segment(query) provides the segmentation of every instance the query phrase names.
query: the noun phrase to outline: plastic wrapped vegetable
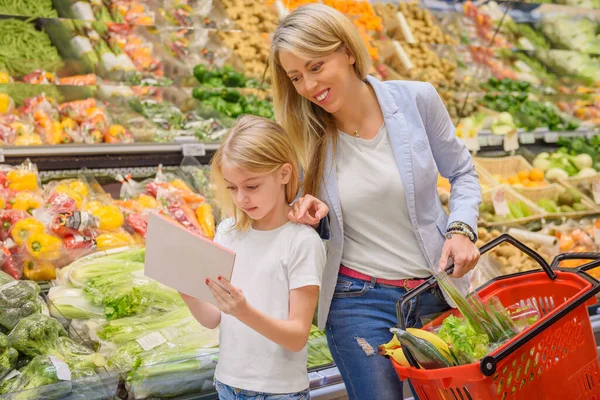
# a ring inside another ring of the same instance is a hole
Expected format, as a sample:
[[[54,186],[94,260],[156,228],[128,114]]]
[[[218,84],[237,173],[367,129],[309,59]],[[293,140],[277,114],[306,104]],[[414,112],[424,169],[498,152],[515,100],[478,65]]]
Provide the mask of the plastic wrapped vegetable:
[[[216,366],[218,349],[201,349],[194,344],[185,344],[180,346],[160,348],[140,354],[140,365],[131,378],[131,390],[135,398],[164,397],[174,397],[185,394],[193,393],[198,394],[202,393],[204,388],[212,382]]]
[[[28,253],[36,260],[49,261],[53,261],[61,257],[63,250],[63,242],[58,237],[42,232],[33,232],[27,239],[26,245]]]
[[[59,280],[72,286],[81,288],[91,279],[100,276],[128,272],[139,272],[143,271],[144,267],[145,249],[131,249],[114,254],[108,255],[103,255],[99,252],[82,258],[75,261],[59,271],[58,276]]]
[[[8,340],[6,336],[0,333],[0,380],[10,371],[15,368],[17,363],[18,357],[18,352],[13,348],[8,345]]]
[[[38,355],[55,353],[58,340],[61,336],[67,337],[67,333],[63,327],[57,320],[42,314],[35,314],[24,318],[19,321],[8,336],[9,345],[13,347],[21,353],[32,357]]]
[[[19,375],[12,379],[7,384],[0,386],[0,394],[28,391],[23,393],[19,393],[18,398],[24,400],[46,398],[57,398],[68,393],[72,387],[70,381],[64,381],[64,385],[46,387],[43,391],[30,391],[28,390],[55,384],[59,382],[57,365],[66,367],[66,373],[70,379],[70,372],[65,364],[61,364],[59,360],[53,359],[48,356],[37,356],[23,369]]]
[[[18,281],[6,274],[0,271],[0,324],[8,329],[13,329],[18,322],[24,318],[36,313],[39,313],[41,309],[41,302],[39,296],[40,288],[35,282],[27,281]]]
[[[101,339],[118,343],[124,343],[128,341],[137,339],[146,334],[153,331],[157,331],[169,327],[187,325],[199,325],[191,314],[188,308],[182,306],[182,308],[166,312],[116,319],[108,322],[98,334]]]
[[[43,281],[52,280],[56,278],[56,268],[51,262],[47,261],[40,260],[36,260],[32,258],[26,258],[23,263],[23,274],[25,279],[36,281]]]
[[[104,315],[104,308],[95,305],[84,297],[83,290],[78,288],[72,288],[65,286],[55,286],[50,288],[48,295],[50,302],[50,314],[54,317],[59,318],[61,317],[69,319],[87,319],[101,317]]]

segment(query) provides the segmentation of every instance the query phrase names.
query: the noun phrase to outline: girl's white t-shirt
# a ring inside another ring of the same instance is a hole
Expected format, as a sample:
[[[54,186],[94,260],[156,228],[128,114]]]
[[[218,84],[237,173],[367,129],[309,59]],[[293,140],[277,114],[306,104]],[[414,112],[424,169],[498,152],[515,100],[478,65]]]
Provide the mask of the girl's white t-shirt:
[[[244,232],[233,229],[233,220],[229,219],[219,225],[215,241],[237,253],[231,283],[242,290],[249,304],[261,312],[274,318],[285,320],[289,318],[289,291],[297,288],[314,285],[320,287],[323,271],[326,261],[325,247],[317,232],[309,226],[289,222],[275,230],[263,231],[251,229]],[[215,376],[218,381],[235,388],[264,393],[280,394],[293,393],[305,390],[309,387],[307,372],[307,348],[295,353],[286,350],[245,325],[234,317],[222,313],[220,329],[220,354]]]

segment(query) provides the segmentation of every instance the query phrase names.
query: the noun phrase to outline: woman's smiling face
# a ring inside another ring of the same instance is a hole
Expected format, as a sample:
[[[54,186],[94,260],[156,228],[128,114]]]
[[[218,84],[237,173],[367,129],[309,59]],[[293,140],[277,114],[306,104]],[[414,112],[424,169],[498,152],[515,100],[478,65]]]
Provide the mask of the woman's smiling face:
[[[281,65],[292,82],[298,94],[319,106],[329,113],[334,114],[341,109],[347,98],[352,79],[357,79],[353,66],[355,59],[343,48],[324,57],[318,58],[308,58],[300,57],[290,52],[283,51],[278,55]]]

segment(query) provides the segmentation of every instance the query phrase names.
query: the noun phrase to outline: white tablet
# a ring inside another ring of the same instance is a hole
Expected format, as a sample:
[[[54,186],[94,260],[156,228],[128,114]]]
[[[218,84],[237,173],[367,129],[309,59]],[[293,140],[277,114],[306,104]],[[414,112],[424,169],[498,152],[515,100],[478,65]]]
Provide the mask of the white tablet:
[[[200,235],[189,231],[177,223],[155,213],[150,213],[146,238],[145,275],[180,292],[215,305],[217,304],[211,292],[205,282],[208,277],[217,282],[218,275],[231,280],[235,259],[235,253]]]

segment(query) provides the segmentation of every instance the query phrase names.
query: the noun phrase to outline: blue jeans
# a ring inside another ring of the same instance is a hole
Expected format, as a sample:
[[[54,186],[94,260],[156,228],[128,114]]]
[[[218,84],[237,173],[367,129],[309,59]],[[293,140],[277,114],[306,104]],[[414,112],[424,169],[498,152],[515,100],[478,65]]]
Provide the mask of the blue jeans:
[[[378,346],[387,343],[392,337],[389,329],[397,325],[396,302],[406,293],[407,289],[368,282],[340,275],[337,282],[326,327],[326,331],[329,347],[335,362],[341,373],[350,400],[403,400],[403,385],[389,360],[376,354]],[[450,308],[436,284],[435,288],[411,300],[404,311],[407,327],[421,327],[421,319],[425,320]],[[370,346],[374,351],[374,355],[366,356]]]
[[[241,389],[237,389],[215,380],[215,384],[218,394],[220,400],[310,400],[310,389],[301,392],[288,394],[274,394],[255,392]]]

